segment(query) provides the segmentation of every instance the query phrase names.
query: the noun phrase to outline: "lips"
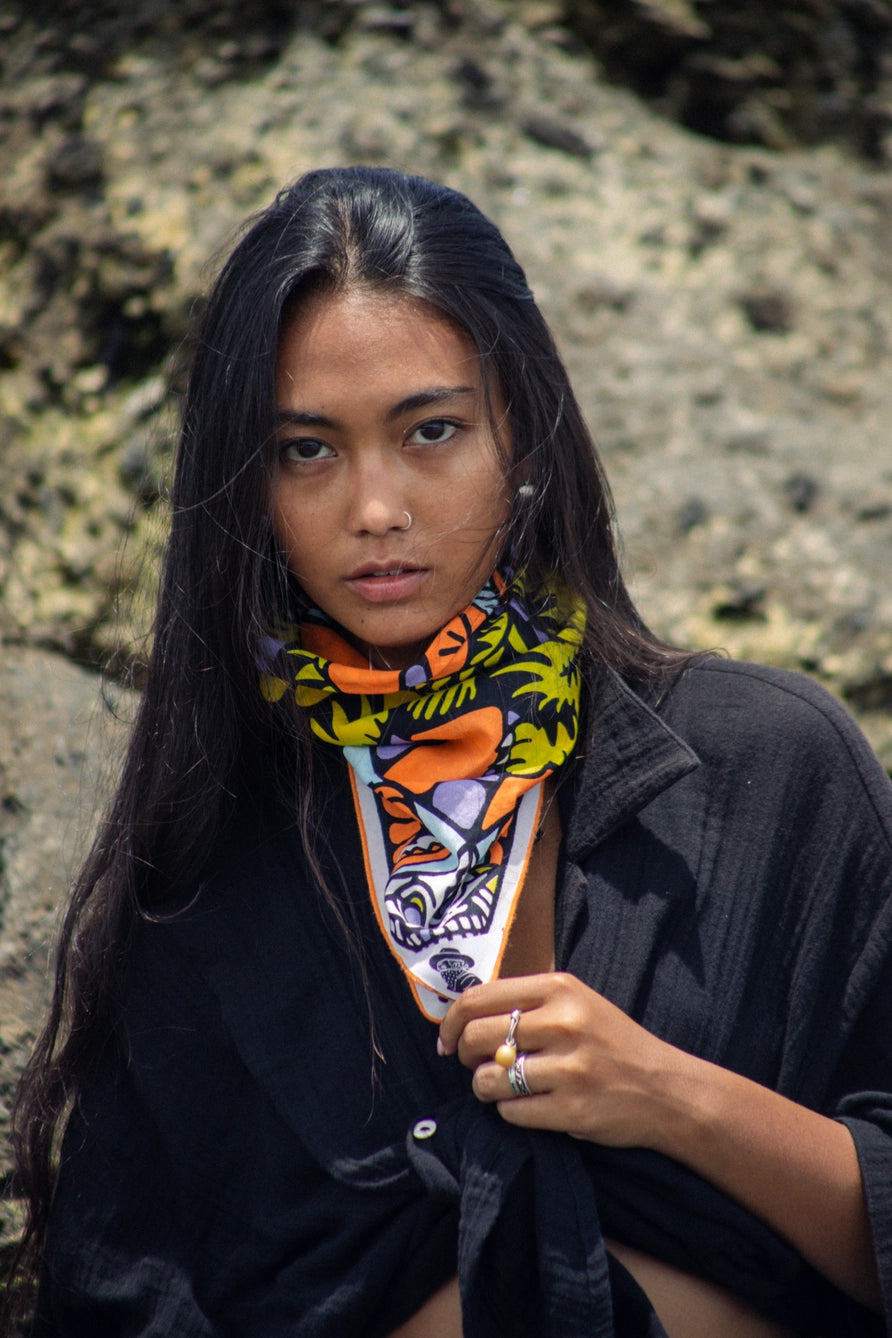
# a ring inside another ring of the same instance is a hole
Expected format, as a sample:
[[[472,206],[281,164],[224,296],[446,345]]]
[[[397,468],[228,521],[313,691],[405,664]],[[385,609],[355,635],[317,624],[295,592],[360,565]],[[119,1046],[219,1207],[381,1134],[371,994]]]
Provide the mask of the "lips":
[[[348,587],[364,599],[374,603],[397,601],[415,593],[427,578],[427,569],[398,561],[367,563],[356,569],[344,579]]]
[[[394,576],[418,569],[411,564],[403,562],[395,562],[387,565],[372,563],[367,564],[355,570],[346,579],[351,580],[382,576]]]

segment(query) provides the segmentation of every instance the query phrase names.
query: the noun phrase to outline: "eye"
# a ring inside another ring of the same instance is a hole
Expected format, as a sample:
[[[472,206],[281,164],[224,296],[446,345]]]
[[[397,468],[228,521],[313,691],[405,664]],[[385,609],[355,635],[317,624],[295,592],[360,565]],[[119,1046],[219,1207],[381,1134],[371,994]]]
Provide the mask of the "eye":
[[[415,444],[440,444],[448,441],[460,430],[460,425],[452,420],[442,419],[431,419],[416,427],[409,436],[408,440]]]
[[[311,463],[333,457],[334,453],[328,444],[318,439],[310,438],[300,438],[280,443],[280,459],[296,463]]]

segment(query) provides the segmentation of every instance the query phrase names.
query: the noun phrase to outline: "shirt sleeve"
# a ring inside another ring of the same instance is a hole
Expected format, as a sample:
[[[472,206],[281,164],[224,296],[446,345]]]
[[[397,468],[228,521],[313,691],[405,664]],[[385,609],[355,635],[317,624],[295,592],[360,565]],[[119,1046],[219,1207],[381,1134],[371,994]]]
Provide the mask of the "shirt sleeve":
[[[887,1322],[892,1333],[892,1094],[892,963],[887,960],[879,974],[874,992],[853,1032],[837,1077],[839,1095],[836,1103],[837,1117],[848,1126],[856,1146],[872,1230]]]
[[[763,868],[761,908],[766,927],[754,941],[748,968],[752,983],[744,997],[748,1018],[763,1018],[764,1036],[777,1026],[777,1075],[753,1074],[793,1098],[847,1124],[857,1147],[883,1293],[887,1331],[892,1334],[892,784],[853,718],[824,688],[799,675],[732,665],[729,676],[743,681],[754,720],[742,731],[749,741],[744,772],[749,788],[762,791],[754,806],[762,821],[747,832],[751,846],[769,855],[749,865]],[[725,839],[733,839],[734,821],[728,817]],[[734,895],[747,895],[742,882]]]
[[[699,767],[673,784],[591,852],[576,874],[575,940],[568,966],[663,1039],[849,1125],[858,1149],[886,1303],[886,1324],[892,1334],[892,818],[892,785],[851,716],[822,687],[801,675],[717,660],[686,673],[661,707],[663,718],[699,757]],[[692,1217],[688,1243],[710,1266],[715,1256]],[[871,1332],[863,1311],[852,1320],[851,1333]],[[677,1192],[671,1202],[680,1220]]]

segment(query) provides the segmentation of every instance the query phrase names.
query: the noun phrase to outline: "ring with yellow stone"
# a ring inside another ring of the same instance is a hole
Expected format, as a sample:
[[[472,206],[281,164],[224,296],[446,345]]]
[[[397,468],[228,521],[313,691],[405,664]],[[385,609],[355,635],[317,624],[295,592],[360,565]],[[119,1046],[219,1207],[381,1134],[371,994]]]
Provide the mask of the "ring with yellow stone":
[[[521,1009],[515,1009],[510,1013],[509,1026],[505,1041],[497,1049],[494,1056],[495,1062],[506,1070],[511,1068],[515,1061],[517,1054],[517,1048],[515,1039],[517,1026],[521,1015]]]

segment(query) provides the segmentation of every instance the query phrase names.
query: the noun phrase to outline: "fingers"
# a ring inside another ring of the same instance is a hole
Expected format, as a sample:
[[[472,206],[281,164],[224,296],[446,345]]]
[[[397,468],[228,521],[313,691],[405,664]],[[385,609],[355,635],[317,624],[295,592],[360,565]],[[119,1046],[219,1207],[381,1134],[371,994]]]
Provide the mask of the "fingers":
[[[459,1053],[462,1062],[474,1066],[492,1055],[507,1035],[512,1011],[519,1008],[522,1015],[517,1030],[527,1048],[535,1044],[529,1035],[530,1019],[525,1015],[541,1006],[553,988],[557,978],[553,973],[534,976],[506,978],[469,988],[454,1002],[440,1026],[440,1049],[443,1054]]]
[[[508,1044],[511,1027],[510,1014],[504,1014],[473,1020],[467,1024],[460,1037],[457,1048],[457,1056],[465,1066],[476,1070],[481,1065],[491,1062],[504,1074],[519,1052],[539,1049],[541,1042],[532,1012],[521,1011],[513,1036],[513,1043]]]
[[[545,1070],[547,1066],[540,1057],[520,1050],[514,1066],[510,1070],[493,1063],[482,1063],[475,1071],[472,1085],[474,1093],[480,1101],[487,1103],[526,1099],[535,1094],[546,1094],[549,1088]]]
[[[568,1113],[558,1091],[551,1086],[552,1078],[546,1056],[523,1055],[523,1068],[529,1095],[518,1095],[512,1090],[508,1071],[493,1063],[486,1063],[479,1066],[475,1072],[472,1085],[475,1094],[482,1103],[495,1104],[501,1119],[518,1126],[568,1132],[575,1137],[584,1136],[568,1123]]]
[[[452,1006],[441,1024],[442,1053],[457,1053],[461,1062],[473,1071],[473,1090],[480,1101],[496,1104],[499,1114],[508,1122],[529,1127],[549,1128],[617,1146],[658,1146],[673,1088],[665,1079],[690,1059],[640,1026],[615,1005],[568,973],[502,979],[467,990]],[[511,1061],[523,1053],[523,1081],[510,1083]],[[505,1063],[495,1063],[496,1053],[511,1038],[516,1054],[503,1049],[499,1056]],[[521,1013],[509,1038],[512,1011]]]

